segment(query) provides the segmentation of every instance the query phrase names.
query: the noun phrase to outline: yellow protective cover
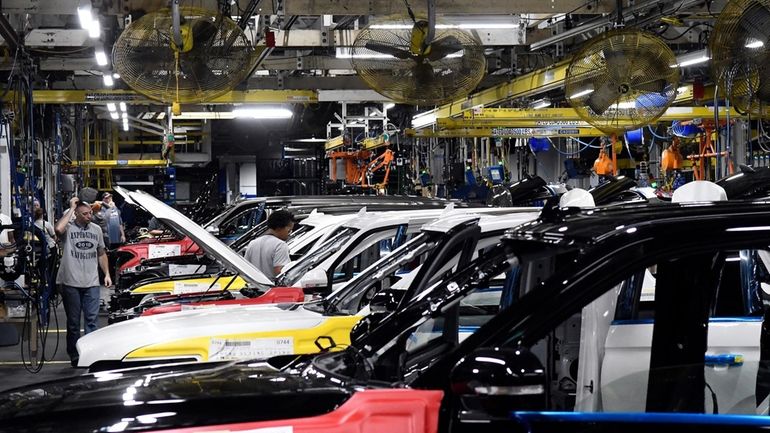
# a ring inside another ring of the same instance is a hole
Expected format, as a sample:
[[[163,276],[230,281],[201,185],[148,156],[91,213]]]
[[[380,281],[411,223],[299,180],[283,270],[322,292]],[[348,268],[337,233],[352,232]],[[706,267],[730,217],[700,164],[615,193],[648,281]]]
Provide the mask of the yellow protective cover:
[[[350,345],[350,330],[363,317],[359,316],[334,316],[326,318],[318,325],[311,328],[222,335],[190,338],[149,345],[136,350],[126,355],[125,360],[130,361],[149,360],[153,359],[196,358],[200,361],[242,359],[241,357],[221,355],[210,356],[210,348],[222,348],[227,341],[232,345],[242,345],[249,343],[253,348],[252,357],[257,358],[266,358],[270,356],[289,354],[307,354],[320,352],[315,343],[318,337],[330,337],[337,346],[331,350],[340,350]],[[329,339],[319,342],[324,346],[328,347]]]
[[[137,287],[131,291],[132,294],[150,294],[161,293],[176,294],[207,291],[217,277],[207,277],[205,278],[196,278],[161,281],[147,284]],[[215,291],[221,290],[226,287],[234,277],[235,281],[228,287],[228,290],[235,291],[239,290],[247,286],[246,282],[242,277],[224,276],[219,278],[210,290]]]

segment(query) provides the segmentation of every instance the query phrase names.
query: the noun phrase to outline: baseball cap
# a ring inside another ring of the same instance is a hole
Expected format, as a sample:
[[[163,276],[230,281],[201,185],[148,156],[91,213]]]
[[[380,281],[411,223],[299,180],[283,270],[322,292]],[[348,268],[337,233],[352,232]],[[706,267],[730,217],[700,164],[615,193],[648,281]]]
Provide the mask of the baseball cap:
[[[113,195],[109,192],[104,192],[102,196],[102,199],[109,197],[110,197]]]

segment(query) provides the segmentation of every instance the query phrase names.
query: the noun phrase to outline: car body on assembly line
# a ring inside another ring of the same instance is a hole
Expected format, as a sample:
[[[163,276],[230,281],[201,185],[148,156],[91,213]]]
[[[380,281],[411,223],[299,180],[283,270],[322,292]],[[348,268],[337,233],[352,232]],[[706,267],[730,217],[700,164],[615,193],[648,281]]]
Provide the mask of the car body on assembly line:
[[[351,327],[369,312],[368,304],[378,293],[393,289],[393,296],[402,293],[414,283],[413,279],[424,263],[443,263],[436,274],[447,272],[456,267],[460,258],[453,256],[435,257],[436,252],[452,240],[457,231],[469,223],[477,221],[481,231],[479,248],[486,248],[497,243],[504,230],[537,217],[536,209],[523,209],[506,215],[481,215],[465,213],[447,216],[424,226],[422,232],[413,239],[376,262],[339,289],[322,300],[304,305],[248,306],[230,304],[225,308],[205,305],[198,311],[187,310],[173,313],[143,317],[106,327],[89,334],[78,341],[79,365],[94,370],[174,360],[199,361],[264,358],[269,355],[310,353],[320,350],[316,338],[322,337],[335,345],[348,345]]]
[[[744,359],[744,364],[760,362],[755,381],[715,384],[708,379],[711,306],[718,300],[722,271],[733,251],[766,250],[770,244],[770,204],[730,202],[660,206],[638,205],[589,210],[546,210],[539,221],[518,226],[468,265],[439,276],[427,290],[423,284],[412,285],[399,302],[363,319],[353,330],[350,348],[304,357],[276,357],[263,362],[181,364],[109,371],[19,388],[0,394],[0,430],[16,432],[141,430],[182,432],[223,431],[235,432],[262,431],[325,432],[352,431],[411,431],[417,433],[499,431],[557,432],[664,431],[749,432],[769,429],[770,419],[752,412],[728,416],[717,414],[711,404],[738,388],[751,390],[758,402],[766,397],[767,358]],[[645,407],[633,412],[605,413],[578,400],[567,379],[576,374],[576,383],[585,384],[584,393],[602,393],[599,365],[590,362],[606,333],[592,327],[591,315],[611,316],[619,296],[623,285],[655,266],[655,306],[646,384],[627,391],[646,394]],[[471,254],[480,228],[472,224],[463,228],[439,254]],[[499,310],[464,303],[468,296],[485,290],[503,273]],[[414,281],[428,283],[441,263],[423,266]],[[582,334],[577,348],[563,345],[566,334]],[[745,344],[766,349],[762,336],[754,334]]]

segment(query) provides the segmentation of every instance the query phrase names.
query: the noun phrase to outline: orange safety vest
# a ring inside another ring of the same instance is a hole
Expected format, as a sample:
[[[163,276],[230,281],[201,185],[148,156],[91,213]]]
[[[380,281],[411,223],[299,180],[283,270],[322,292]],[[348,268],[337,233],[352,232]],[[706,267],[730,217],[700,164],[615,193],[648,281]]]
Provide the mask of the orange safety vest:
[[[674,170],[682,168],[682,156],[678,149],[670,147],[663,150],[661,157],[661,170],[666,171]]]
[[[613,174],[613,166],[612,161],[609,157],[604,149],[601,149],[598,158],[594,161],[593,170],[599,175],[609,175]]]

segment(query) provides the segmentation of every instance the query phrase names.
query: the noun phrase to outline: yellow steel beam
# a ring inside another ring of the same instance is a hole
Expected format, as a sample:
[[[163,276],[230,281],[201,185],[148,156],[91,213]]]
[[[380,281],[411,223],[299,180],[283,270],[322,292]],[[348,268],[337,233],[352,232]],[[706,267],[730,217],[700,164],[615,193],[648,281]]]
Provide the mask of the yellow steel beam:
[[[484,107],[512,99],[526,97],[557,88],[563,87],[570,60],[568,59],[543,69],[538,70],[522,75],[511,80],[441,106],[425,113],[429,115],[434,115],[438,119],[459,116],[465,111],[479,106]],[[679,88],[674,104],[679,104],[691,102],[693,97],[692,85],[684,84]],[[705,98],[713,97],[713,87],[706,89]]]
[[[411,129],[406,129],[404,134],[417,138],[474,138],[489,137],[512,138],[543,137],[594,137],[604,135],[601,131],[595,128],[582,126],[576,127],[566,126],[564,127],[545,127],[541,128],[521,127],[471,128],[447,129],[433,131],[426,129],[419,130]]]
[[[138,168],[165,167],[167,164],[167,160],[161,159],[148,160],[95,160],[73,161],[68,165],[73,166],[79,166],[91,168]]]
[[[325,149],[326,151],[330,151],[338,148],[343,146],[345,143],[344,136],[341,135],[336,137],[328,139],[325,144]]]
[[[129,104],[161,104],[160,102],[133,91],[127,90],[34,90],[33,95],[33,102],[39,104],[105,104],[109,102],[125,102]],[[314,90],[248,90],[246,91],[232,91],[204,103],[207,104],[262,103],[318,103],[318,93]],[[14,101],[14,92],[9,92],[3,101]]]
[[[581,120],[573,108],[550,108],[534,110],[530,109],[489,108],[466,113],[463,119],[446,118],[437,120],[438,126],[448,129],[493,127],[522,128],[527,128],[551,126],[572,127],[586,127],[591,125]],[[712,119],[714,115],[713,107],[670,107],[657,121],[669,122],[674,120],[705,119]],[[732,118],[743,117],[732,108],[730,114]],[[720,118],[724,119],[726,115],[726,109],[720,108]],[[770,115],[770,110],[765,110],[765,116]]]
[[[389,134],[382,134],[376,137],[363,139],[362,146],[365,150],[370,150],[389,145],[390,144],[389,139]]]

